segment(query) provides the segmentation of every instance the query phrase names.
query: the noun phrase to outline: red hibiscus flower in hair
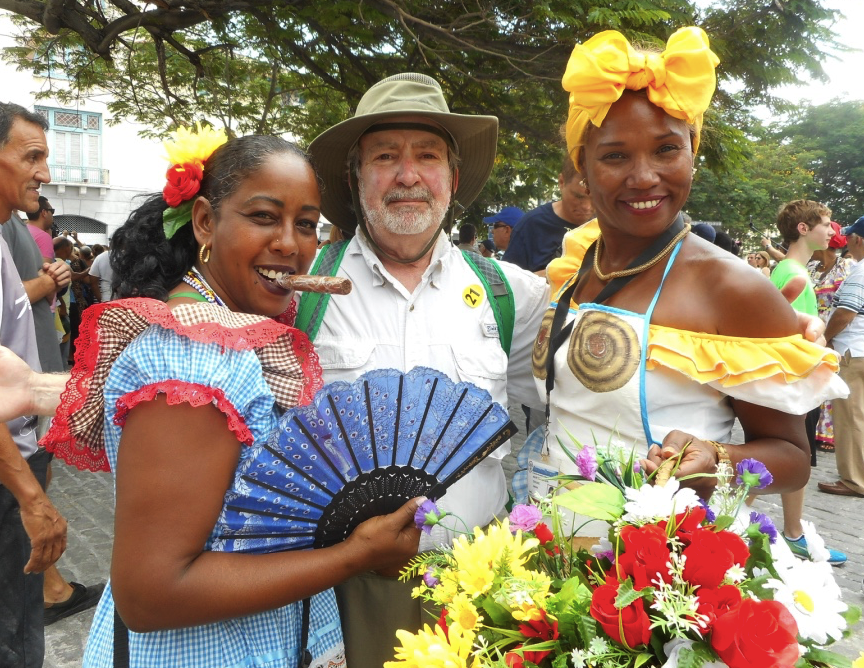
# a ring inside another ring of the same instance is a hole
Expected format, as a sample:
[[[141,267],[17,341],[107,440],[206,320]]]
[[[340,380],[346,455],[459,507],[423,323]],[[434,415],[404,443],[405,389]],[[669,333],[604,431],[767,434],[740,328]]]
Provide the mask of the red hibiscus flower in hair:
[[[620,583],[616,582],[612,585],[608,579],[606,584],[599,587],[593,592],[590,614],[611,638],[630,647],[648,643],[651,637],[650,620],[644,609],[643,600],[640,598],[624,608],[620,610],[615,607],[615,601]],[[623,639],[620,629],[623,628]]]
[[[670,551],[667,545],[667,537],[664,531],[657,525],[650,524],[641,527],[625,526],[621,532],[624,544],[624,553],[620,554],[616,564],[618,578],[623,580],[628,575],[633,577],[635,589],[640,590],[647,586],[651,586],[653,581],[659,578],[666,582],[671,582],[672,578],[669,572]]]
[[[717,588],[723,580],[727,571],[733,564],[744,565],[749,555],[748,547],[739,536],[727,531],[716,532],[706,529],[699,529],[693,532],[690,545],[684,549],[682,554],[686,559],[683,575],[684,579],[691,584],[709,588]]]
[[[784,605],[775,601],[757,601],[747,598],[736,608],[718,617],[714,623],[711,638],[711,645],[721,659],[731,668],[793,668],[799,657],[797,635],[798,631],[796,622]]]
[[[715,589],[710,589],[701,587],[697,590],[696,595],[698,602],[698,612],[709,617],[706,621],[707,626],[710,630],[717,618],[734,609],[741,603],[742,597],[741,592],[735,585],[726,585]]]
[[[200,183],[203,177],[203,166],[199,163],[193,162],[171,166],[166,173],[167,183],[163,190],[163,198],[169,206],[176,207],[196,195],[200,188]]]

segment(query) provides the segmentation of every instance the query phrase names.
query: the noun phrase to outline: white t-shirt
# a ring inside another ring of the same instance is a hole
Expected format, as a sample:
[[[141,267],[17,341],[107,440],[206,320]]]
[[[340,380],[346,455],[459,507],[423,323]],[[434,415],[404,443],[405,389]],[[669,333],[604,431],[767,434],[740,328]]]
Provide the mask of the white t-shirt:
[[[100,301],[107,302],[112,299],[112,290],[111,285],[113,278],[113,272],[110,263],[109,255],[110,251],[106,250],[95,258],[89,270],[90,275],[99,278],[100,288]]]

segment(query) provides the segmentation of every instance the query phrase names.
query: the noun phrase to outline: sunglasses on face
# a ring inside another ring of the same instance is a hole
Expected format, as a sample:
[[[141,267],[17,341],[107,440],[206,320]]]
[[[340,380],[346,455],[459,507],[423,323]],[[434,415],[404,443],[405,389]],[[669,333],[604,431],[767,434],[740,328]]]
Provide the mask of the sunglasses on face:
[[[495,223],[492,227],[493,230],[505,227],[509,227],[507,224],[498,222],[500,223]]]
[[[53,208],[46,208],[42,210],[45,211],[47,211],[53,214],[55,211],[55,209]]]

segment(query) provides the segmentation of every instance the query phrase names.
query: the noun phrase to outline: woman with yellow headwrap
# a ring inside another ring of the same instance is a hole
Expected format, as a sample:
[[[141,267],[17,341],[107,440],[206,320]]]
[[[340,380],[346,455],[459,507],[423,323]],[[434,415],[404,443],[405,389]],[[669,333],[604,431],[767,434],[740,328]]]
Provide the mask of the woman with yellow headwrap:
[[[542,473],[576,472],[557,442],[570,443],[567,431],[581,442],[603,444],[620,439],[627,448],[634,446],[649,472],[688,444],[678,474],[713,473],[718,462],[755,457],[767,466],[775,480],[764,492],[785,492],[800,489],[808,479],[809,448],[801,415],[845,389],[836,377],[837,359],[833,352],[802,339],[793,311],[769,281],[757,281],[745,263],[691,233],[680,215],[690,191],[703,117],[714,91],[717,60],[702,29],[691,27],[676,31],[662,53],[639,52],[618,32],[606,31],[575,47],[562,82],[571,95],[567,132],[568,149],[593,202],[598,219],[565,237],[564,255],[547,268],[555,296],[534,346],[534,371],[540,392],[549,398],[548,435],[532,469]],[[706,498],[715,486],[715,478],[707,477],[687,481]],[[746,444],[729,443],[736,416],[744,428]]]

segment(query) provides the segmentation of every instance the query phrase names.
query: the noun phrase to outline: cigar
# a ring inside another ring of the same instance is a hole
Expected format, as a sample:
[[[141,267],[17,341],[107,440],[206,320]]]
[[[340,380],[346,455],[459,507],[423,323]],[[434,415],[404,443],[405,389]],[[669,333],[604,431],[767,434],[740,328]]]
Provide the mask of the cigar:
[[[351,292],[352,286],[350,279],[341,277],[310,275],[287,275],[275,280],[277,284],[286,289],[292,289],[296,291],[346,295]]]

